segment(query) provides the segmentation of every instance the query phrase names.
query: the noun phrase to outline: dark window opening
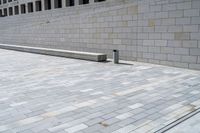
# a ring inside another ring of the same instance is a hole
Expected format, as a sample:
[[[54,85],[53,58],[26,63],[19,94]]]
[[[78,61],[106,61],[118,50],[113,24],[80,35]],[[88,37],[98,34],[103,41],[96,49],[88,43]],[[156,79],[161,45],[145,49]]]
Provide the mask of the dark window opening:
[[[62,0],[54,0],[55,8],[62,8]]]
[[[7,3],[7,0],[3,0],[3,4]]]
[[[16,6],[14,7],[15,15],[17,15],[19,14],[19,6]]]
[[[41,11],[42,10],[42,6],[41,1],[36,1],[35,4],[36,8],[35,6],[36,10],[37,11]]]
[[[26,8],[25,4],[22,4],[21,7],[21,14],[25,14],[26,12]]]
[[[9,16],[12,16],[13,14],[13,8],[11,7],[8,8],[9,12]]]
[[[102,2],[107,0],[94,0],[94,2]]]
[[[51,8],[51,0],[44,0],[45,8],[45,10],[50,10]]]
[[[3,13],[1,8],[0,11],[0,17],[3,17]]]
[[[66,0],[66,6],[74,6],[74,0]]]
[[[89,4],[89,0],[79,0],[79,5],[85,4]]]
[[[5,8],[3,9],[4,13],[4,17],[5,16],[9,15],[7,13],[7,8]]]
[[[33,3],[28,3],[28,13],[34,12],[33,11]]]

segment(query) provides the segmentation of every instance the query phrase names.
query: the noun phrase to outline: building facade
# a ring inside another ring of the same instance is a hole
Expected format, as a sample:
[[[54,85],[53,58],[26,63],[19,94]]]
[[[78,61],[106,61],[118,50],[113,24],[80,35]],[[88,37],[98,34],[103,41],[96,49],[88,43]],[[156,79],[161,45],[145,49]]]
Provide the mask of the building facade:
[[[126,60],[131,60],[179,67],[200,70],[200,0],[1,0],[0,9],[0,43],[53,48],[73,50],[93,52],[102,52],[108,54],[111,58],[113,49],[117,49],[120,50],[120,58]]]

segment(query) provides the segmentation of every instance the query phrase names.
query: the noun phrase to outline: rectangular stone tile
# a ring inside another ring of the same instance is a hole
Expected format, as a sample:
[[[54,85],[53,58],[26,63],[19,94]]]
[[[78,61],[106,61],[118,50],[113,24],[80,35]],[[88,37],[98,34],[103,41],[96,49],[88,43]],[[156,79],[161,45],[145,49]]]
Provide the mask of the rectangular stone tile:
[[[88,126],[84,124],[79,124],[81,125],[77,125],[73,127],[66,129],[64,130],[69,133],[74,133],[78,131],[82,130],[88,127]]]

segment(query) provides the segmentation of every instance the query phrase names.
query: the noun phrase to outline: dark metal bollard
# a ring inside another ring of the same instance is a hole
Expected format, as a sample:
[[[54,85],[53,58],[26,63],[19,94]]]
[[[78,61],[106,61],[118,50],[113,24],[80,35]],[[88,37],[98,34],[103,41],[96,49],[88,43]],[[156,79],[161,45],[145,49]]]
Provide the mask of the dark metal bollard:
[[[120,63],[119,62],[119,50],[113,50],[113,62],[116,64]]]

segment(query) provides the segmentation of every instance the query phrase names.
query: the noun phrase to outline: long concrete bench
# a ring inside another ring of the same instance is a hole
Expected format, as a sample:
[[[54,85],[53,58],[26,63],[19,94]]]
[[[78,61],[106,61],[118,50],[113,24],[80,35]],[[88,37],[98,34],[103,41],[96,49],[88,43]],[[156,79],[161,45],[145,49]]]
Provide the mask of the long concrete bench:
[[[86,60],[101,62],[103,62],[107,60],[107,56],[106,54],[98,53],[83,52],[77,51],[73,51],[57,49],[53,49],[37,47],[22,46],[16,45],[0,44],[0,48],[9,50],[13,50],[27,52],[41,54],[56,56],[71,58]]]

